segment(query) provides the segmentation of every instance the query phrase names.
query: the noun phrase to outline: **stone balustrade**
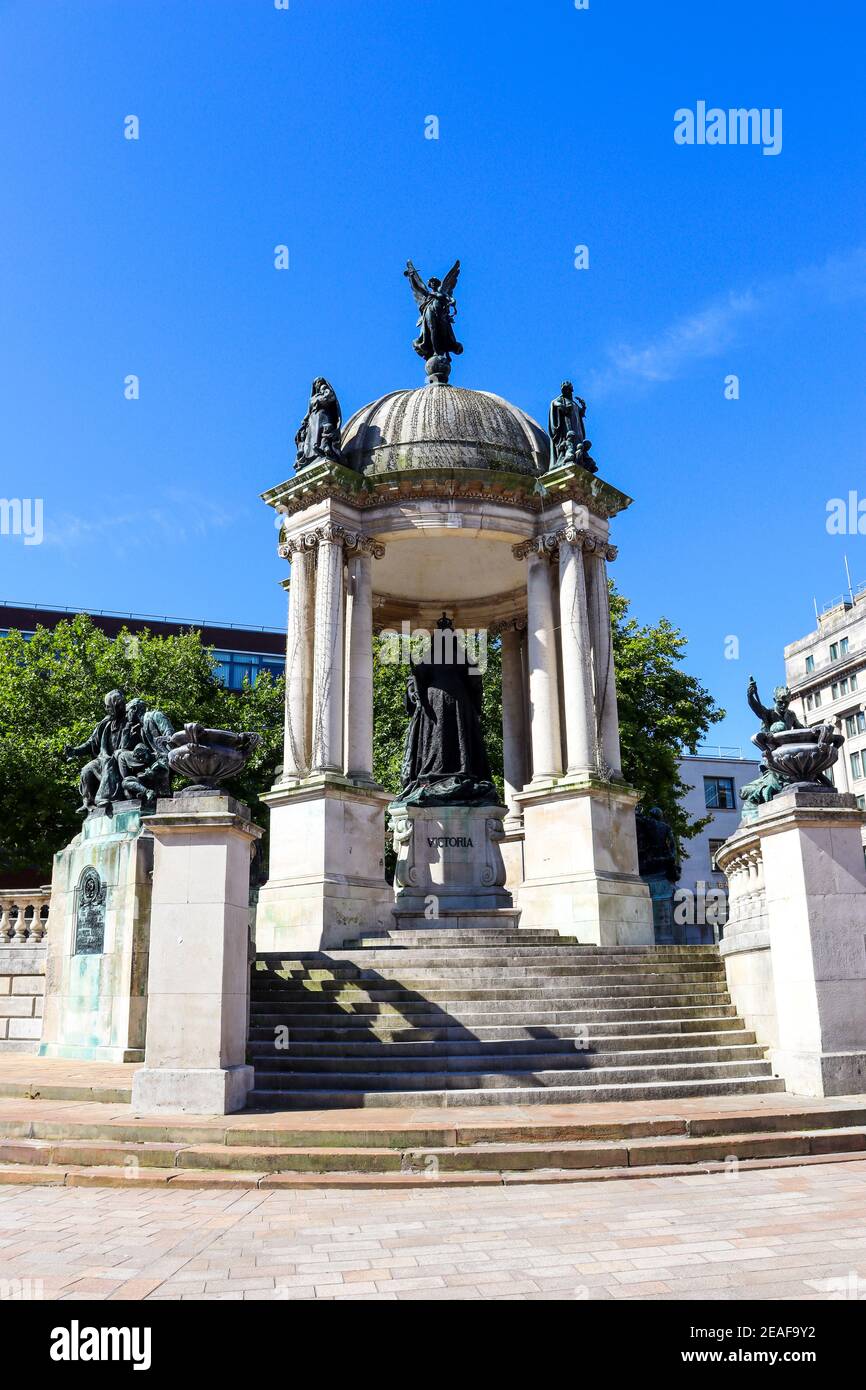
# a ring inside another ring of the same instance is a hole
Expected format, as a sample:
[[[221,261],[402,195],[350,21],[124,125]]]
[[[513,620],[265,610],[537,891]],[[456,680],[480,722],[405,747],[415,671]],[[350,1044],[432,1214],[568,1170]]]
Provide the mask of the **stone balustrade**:
[[[733,931],[754,929],[765,915],[766,907],[763,860],[760,841],[756,831],[748,826],[741,826],[717,855],[716,861],[728,879],[728,923],[725,936],[729,937]]]
[[[5,946],[37,946],[46,944],[50,898],[50,885],[39,889],[0,890],[0,950]]]

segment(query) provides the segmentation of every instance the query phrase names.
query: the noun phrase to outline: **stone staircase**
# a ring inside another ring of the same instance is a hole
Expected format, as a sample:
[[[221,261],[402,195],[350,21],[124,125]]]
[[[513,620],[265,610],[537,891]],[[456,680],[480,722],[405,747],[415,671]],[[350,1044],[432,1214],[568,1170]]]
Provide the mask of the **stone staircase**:
[[[758,1044],[732,1006],[716,947],[594,947],[545,931],[487,929],[473,932],[429,929],[370,934],[346,949],[321,952],[259,954],[253,966],[249,1054],[257,1075],[249,1106],[282,1110],[549,1104],[767,1094],[785,1091]]]

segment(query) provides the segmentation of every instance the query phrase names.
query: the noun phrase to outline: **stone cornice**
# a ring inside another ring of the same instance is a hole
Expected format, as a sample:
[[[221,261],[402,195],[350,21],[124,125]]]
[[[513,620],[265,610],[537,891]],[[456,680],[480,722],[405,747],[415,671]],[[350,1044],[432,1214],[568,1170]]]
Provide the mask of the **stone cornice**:
[[[516,559],[521,560],[532,554],[551,556],[558,552],[561,545],[566,544],[610,562],[616,559],[618,552],[617,548],[583,529],[572,526],[568,526],[542,533],[512,546],[512,553]]]
[[[633,499],[576,463],[548,471],[539,481],[541,488],[547,499],[556,501],[571,500],[584,504],[590,513],[606,519],[613,517],[631,505]]]
[[[368,554],[375,558],[381,558],[385,553],[384,545],[360,531],[351,529],[330,521],[326,521],[317,526],[281,541],[278,548],[279,555],[283,558],[290,559],[293,554],[315,549],[322,543],[334,543],[341,544],[347,552],[360,552]]]

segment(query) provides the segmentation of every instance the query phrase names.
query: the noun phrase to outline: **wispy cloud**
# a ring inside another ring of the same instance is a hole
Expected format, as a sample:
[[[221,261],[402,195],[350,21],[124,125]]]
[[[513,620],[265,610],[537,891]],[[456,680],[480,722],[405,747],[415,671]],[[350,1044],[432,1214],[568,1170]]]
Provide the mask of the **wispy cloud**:
[[[65,548],[73,548],[96,540],[104,550],[114,554],[120,554],[170,538],[174,542],[187,540],[229,526],[235,518],[230,510],[183,489],[169,489],[163,494],[164,500],[160,505],[138,507],[132,498],[112,512],[101,511],[95,506],[92,514],[55,513],[46,500],[45,509],[44,544]]]
[[[813,311],[817,305],[838,305],[866,297],[866,247],[859,247],[847,253],[830,257],[819,265],[804,268],[739,291],[730,291],[713,299],[693,313],[679,317],[642,345],[621,341],[607,348],[607,363],[591,376],[591,391],[596,395],[635,383],[651,384],[675,379],[695,360],[716,356],[733,344],[746,321],[769,317],[773,313]]]

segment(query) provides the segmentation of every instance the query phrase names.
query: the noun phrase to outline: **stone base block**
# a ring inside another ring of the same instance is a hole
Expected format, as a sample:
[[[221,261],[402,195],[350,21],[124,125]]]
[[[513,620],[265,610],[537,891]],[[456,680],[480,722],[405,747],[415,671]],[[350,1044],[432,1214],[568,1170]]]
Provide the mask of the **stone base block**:
[[[636,794],[627,787],[590,778],[579,782],[566,781],[541,789],[529,788],[516,797],[524,816],[525,877],[519,891],[522,927],[554,930],[563,935],[576,935],[581,943],[606,945],[652,945],[654,941],[653,914],[649,890],[638,874],[635,817]]]
[[[260,890],[255,921],[256,950],[260,952],[287,950],[303,951],[338,948],[366,933],[389,930],[392,926],[393,895],[386,883],[383,888],[316,877],[304,882],[283,883],[270,881]]]
[[[255,925],[257,951],[334,949],[366,932],[389,928],[393,894],[384,877],[385,809],[391,797],[378,787],[362,786],[332,773],[276,788],[262,798],[270,807],[270,877],[259,893]]]
[[[141,1060],[145,1043],[152,869],[154,846],[147,819],[143,823],[137,804],[117,803],[114,815],[94,814],[87,817],[75,838],[54,857],[50,925],[47,942],[45,1003],[40,1056],[110,1061]],[[94,878],[98,888],[91,906],[83,885]]]
[[[519,908],[505,908],[494,910],[444,910],[438,917],[430,918],[421,911],[394,907],[392,928],[411,931],[446,930],[471,931],[489,929],[515,931],[519,928],[521,912]]]
[[[866,1093],[866,1051],[824,1052],[820,1053],[788,1051],[774,1048],[770,1053],[773,1070],[784,1079],[787,1090],[796,1095],[815,1097],[844,1096]]]
[[[576,937],[581,944],[616,945],[653,945],[654,941],[651,903],[646,886],[629,878],[620,879],[599,874],[574,875],[567,878],[524,884],[520,889],[521,927],[542,929]]]
[[[397,854],[395,875],[396,907],[413,911],[435,911],[439,917],[463,911],[494,912],[498,909],[514,907],[512,897],[504,886],[506,872],[500,846],[506,810],[505,806],[417,806],[394,802],[389,807],[389,824]]]
[[[132,1109],[141,1115],[158,1113],[212,1115],[232,1113],[245,1108],[247,1096],[254,1084],[254,1069],[248,1065],[240,1065],[228,1068],[196,1069],[141,1068],[133,1077]]]

